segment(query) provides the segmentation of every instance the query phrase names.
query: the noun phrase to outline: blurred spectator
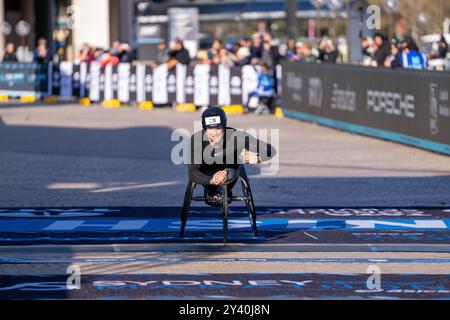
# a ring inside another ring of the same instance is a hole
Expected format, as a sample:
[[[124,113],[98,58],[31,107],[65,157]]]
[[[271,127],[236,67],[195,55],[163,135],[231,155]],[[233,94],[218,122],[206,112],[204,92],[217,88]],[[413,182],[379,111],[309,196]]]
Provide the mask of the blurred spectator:
[[[156,58],[155,60],[150,62],[150,65],[154,68],[158,66],[167,62],[169,58],[168,52],[169,54],[169,52],[166,41],[162,40],[161,40],[157,46],[157,53]]]
[[[363,59],[362,64],[365,66],[374,66],[373,60],[373,56],[376,48],[376,46],[372,40],[371,38],[364,36],[361,40],[361,44]]]
[[[13,43],[8,43],[5,48],[5,54],[4,54],[2,62],[18,62],[18,60],[15,51],[15,47]]]
[[[240,47],[237,51],[235,56],[234,57],[234,64],[237,66],[242,66],[250,63],[251,56],[250,51],[247,47]]]
[[[310,63],[314,63],[317,61],[317,57],[312,53],[312,47],[309,43],[305,43],[300,47],[301,61],[304,62]]]
[[[94,53],[93,49],[92,48],[88,43],[84,43],[82,48],[81,55],[81,61],[82,61],[89,64],[90,63],[95,60]]]
[[[279,63],[280,59],[279,51],[277,46],[272,45],[272,39],[270,35],[264,39],[264,44],[263,42],[261,57],[260,61],[264,64],[268,65],[269,68],[272,69]]]
[[[426,69],[428,65],[426,56],[424,54],[420,53],[416,44],[413,39],[409,37],[405,37],[402,43],[402,65],[404,68],[415,69]]]
[[[433,49],[430,54],[430,59],[446,59],[447,57],[448,49],[448,45],[446,40],[444,36],[442,34],[438,42],[434,44]]]
[[[442,59],[444,59],[447,57],[448,51],[448,44],[444,36],[445,35],[441,35],[441,38],[438,42],[438,57]]]
[[[373,54],[373,59],[376,63],[376,66],[381,67],[383,67],[385,62],[387,58],[390,54],[390,50],[388,42],[386,37],[381,33],[377,33],[374,38],[375,51]]]
[[[262,62],[260,71],[258,73],[258,82],[255,91],[250,93],[246,104],[244,107],[245,112],[248,113],[250,105],[251,99],[256,98],[258,101],[258,107],[255,113],[261,114],[273,112],[273,103],[275,95],[274,82],[273,72],[272,72],[267,64],[263,63]]]
[[[219,63],[218,62],[219,51],[223,48],[223,44],[221,40],[217,39],[215,39],[212,44],[212,46],[210,50],[208,52],[208,59],[212,61],[216,59],[215,64]]]
[[[179,39],[175,39],[173,42],[172,47],[168,54],[169,56],[169,67],[173,67],[177,64],[179,63],[184,65],[188,65],[190,61],[190,57],[189,53],[187,49],[185,49],[183,42]]]
[[[50,62],[51,60],[51,54],[47,46],[47,40],[41,37],[38,41],[38,45],[36,49],[34,51],[33,58],[33,62],[41,64],[45,64]]]
[[[119,40],[115,40],[112,44],[111,49],[112,54],[118,57],[119,57],[119,56],[121,49],[121,42]]]
[[[219,63],[226,67],[232,67],[234,64],[232,59],[232,55],[229,50],[225,49],[227,48],[222,48],[219,52]]]
[[[251,60],[255,58],[257,59],[261,59],[263,50],[263,39],[259,33],[255,33],[252,37],[252,44],[250,50]]]
[[[287,43],[287,47],[285,55],[286,60],[287,59],[291,59],[296,53],[296,40],[292,37],[288,39]]]
[[[390,54],[386,59],[384,63],[384,66],[388,68],[396,69],[398,68],[402,68],[402,62],[401,58],[400,51],[396,42],[391,42],[390,49]]]
[[[119,58],[114,55],[113,55],[111,50],[105,50],[101,55],[99,60],[101,68],[105,68],[108,65],[116,65],[120,62]]]
[[[131,63],[134,59],[133,53],[131,48],[129,44],[125,43],[121,43],[119,47],[119,51],[117,56],[120,62],[123,63]],[[113,56],[114,55],[114,51],[112,51]]]
[[[318,60],[322,63],[336,63],[338,56],[338,52],[335,47],[331,39],[325,38],[323,38],[320,43],[319,46],[319,55]]]

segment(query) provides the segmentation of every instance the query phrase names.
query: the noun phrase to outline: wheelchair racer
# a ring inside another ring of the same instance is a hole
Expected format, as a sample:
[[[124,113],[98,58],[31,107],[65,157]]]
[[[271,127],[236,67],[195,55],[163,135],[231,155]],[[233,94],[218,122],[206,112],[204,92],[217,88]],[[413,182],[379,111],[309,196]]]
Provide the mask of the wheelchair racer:
[[[190,153],[190,159],[188,173],[191,181],[204,186],[206,203],[213,206],[220,206],[217,200],[221,198],[222,186],[226,184],[228,188],[229,201],[231,201],[232,194],[231,191],[238,179],[240,165],[247,164],[255,164],[267,161],[271,159],[276,155],[276,151],[271,145],[252,136],[244,132],[227,126],[227,117],[224,111],[218,107],[210,107],[202,113],[202,124],[203,130],[193,134],[191,138]]]

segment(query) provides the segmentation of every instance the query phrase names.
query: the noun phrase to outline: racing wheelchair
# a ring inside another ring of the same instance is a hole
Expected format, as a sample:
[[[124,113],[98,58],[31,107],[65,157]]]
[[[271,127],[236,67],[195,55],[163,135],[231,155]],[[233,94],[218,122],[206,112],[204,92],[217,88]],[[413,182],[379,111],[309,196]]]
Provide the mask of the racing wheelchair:
[[[240,165],[237,171],[238,173],[236,178],[226,183],[221,187],[222,191],[216,200],[217,204],[221,211],[223,222],[223,232],[224,244],[226,244],[228,239],[229,204],[233,201],[244,201],[248,210],[250,222],[254,236],[258,237],[256,213],[252,194],[248,177],[246,173],[244,165]],[[188,218],[191,202],[194,201],[206,202],[206,196],[194,196],[194,192],[198,183],[189,180],[186,191],[183,205],[181,213],[181,228],[179,237],[183,238]],[[228,190],[230,184],[236,179],[240,180],[243,191],[243,196],[234,196],[228,197],[230,189]]]

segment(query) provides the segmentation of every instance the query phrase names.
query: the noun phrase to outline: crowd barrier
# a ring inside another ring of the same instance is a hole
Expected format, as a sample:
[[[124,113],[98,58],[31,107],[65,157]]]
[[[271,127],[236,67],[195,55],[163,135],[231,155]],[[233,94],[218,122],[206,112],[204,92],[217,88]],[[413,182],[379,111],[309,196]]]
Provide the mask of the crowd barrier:
[[[52,63],[47,66],[41,66],[34,64],[0,64],[0,95],[20,97],[25,95],[38,97],[79,98],[90,103],[120,103],[159,104],[163,105],[170,104],[201,106],[213,105],[226,106],[241,106],[247,102],[249,93],[256,89],[258,81],[258,70],[253,66],[234,67],[228,68],[221,65],[202,65],[188,66],[178,65],[170,70],[166,64],[153,68],[147,65],[139,63],[133,64],[123,63],[116,65],[109,65],[103,68],[95,62],[89,64],[81,63],[62,62],[57,65]],[[35,77],[29,76],[34,72]],[[39,85],[35,80],[39,78]]]
[[[413,70],[393,70],[381,68],[368,68],[356,66],[328,64],[323,65],[283,62],[282,97],[284,115],[336,128],[398,142],[450,155],[450,73]]]

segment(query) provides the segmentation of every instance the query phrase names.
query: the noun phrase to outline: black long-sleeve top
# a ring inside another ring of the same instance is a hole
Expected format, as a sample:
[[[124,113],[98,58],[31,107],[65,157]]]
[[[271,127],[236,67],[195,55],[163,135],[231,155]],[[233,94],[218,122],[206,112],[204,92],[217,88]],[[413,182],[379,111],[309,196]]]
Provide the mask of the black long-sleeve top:
[[[189,166],[188,170],[190,180],[199,184],[205,185],[209,185],[212,178],[215,173],[222,171],[228,168],[238,169],[240,165],[244,163],[240,155],[244,149],[258,154],[262,162],[268,161],[276,155],[276,151],[273,146],[242,131],[227,127],[222,144],[224,146],[216,149],[211,146],[203,130],[196,133],[191,137]]]

